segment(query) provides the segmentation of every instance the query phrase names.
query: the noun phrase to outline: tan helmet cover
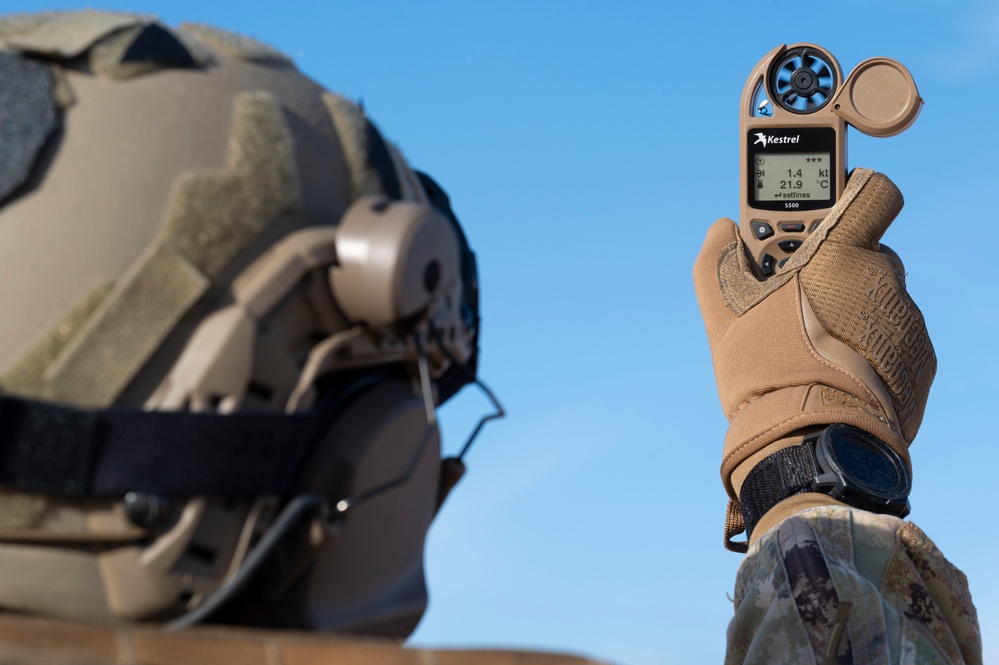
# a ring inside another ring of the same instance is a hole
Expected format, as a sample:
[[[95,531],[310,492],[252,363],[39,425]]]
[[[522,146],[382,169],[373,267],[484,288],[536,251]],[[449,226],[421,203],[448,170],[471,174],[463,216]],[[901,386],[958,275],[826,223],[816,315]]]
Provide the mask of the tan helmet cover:
[[[27,164],[0,165],[0,246],[0,298],[6,313],[0,332],[0,389],[9,394],[88,408],[119,406],[226,413],[246,409],[292,412],[307,409],[316,401],[316,382],[333,373],[383,367],[400,367],[399,379],[365,397],[366,418],[341,428],[346,452],[317,451],[316,460],[351,468],[350,483],[324,476],[301,487],[321,492],[362,491],[397,476],[414,455],[410,441],[420,441],[418,476],[398,498],[416,508],[402,515],[390,501],[366,509],[398,522],[403,553],[380,570],[369,560],[353,590],[322,588],[322,576],[306,575],[309,603],[323,605],[331,627],[382,622],[371,594],[399,581],[392,571],[421,560],[424,534],[435,508],[439,438],[424,406],[435,398],[418,371],[421,362],[432,380],[473,354],[475,334],[460,317],[462,289],[458,241],[449,222],[429,206],[421,182],[356,104],[326,91],[298,72],[287,57],[255,40],[198,24],[169,29],[150,16],[86,10],[0,18],[0,78],[9,72],[57,122],[50,128],[26,121],[23,139],[39,146]],[[278,508],[273,497],[236,501],[202,497],[161,505],[154,498],[69,500],[6,489],[0,492],[0,607],[94,620],[129,620],[168,617],[195,606],[232,576]],[[329,541],[329,535],[315,534],[305,569]],[[415,623],[410,612],[396,625],[389,632],[407,632]],[[360,517],[345,524],[365,539]]]

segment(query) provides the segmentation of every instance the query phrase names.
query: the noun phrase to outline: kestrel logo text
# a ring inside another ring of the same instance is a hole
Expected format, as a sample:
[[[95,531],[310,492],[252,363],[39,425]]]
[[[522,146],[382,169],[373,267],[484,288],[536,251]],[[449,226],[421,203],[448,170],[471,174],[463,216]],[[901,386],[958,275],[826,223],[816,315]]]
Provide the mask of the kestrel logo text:
[[[756,132],[757,141],[752,145],[762,144],[764,148],[771,144],[794,144],[799,143],[800,135],[793,136],[779,136],[767,135],[762,132]]]

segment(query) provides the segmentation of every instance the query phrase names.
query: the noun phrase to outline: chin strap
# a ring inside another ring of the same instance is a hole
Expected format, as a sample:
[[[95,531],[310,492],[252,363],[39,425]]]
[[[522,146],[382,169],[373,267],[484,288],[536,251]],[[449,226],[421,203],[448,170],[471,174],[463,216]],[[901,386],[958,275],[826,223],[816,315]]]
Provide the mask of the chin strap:
[[[287,496],[307,453],[326,432],[336,413],[364,387],[359,383],[326,399],[310,412],[295,414],[246,412],[223,414],[184,411],[160,412],[129,408],[115,408],[87,410],[4,395],[0,396],[0,485],[74,498],[120,497],[132,491],[167,496],[226,496],[230,497]]]

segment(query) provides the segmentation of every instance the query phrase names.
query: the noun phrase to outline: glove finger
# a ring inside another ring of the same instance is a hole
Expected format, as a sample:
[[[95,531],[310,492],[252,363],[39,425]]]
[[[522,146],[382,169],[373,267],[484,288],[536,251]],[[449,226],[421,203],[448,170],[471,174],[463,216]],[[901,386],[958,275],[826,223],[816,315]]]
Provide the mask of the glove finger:
[[[856,169],[850,178],[842,199],[848,203],[845,209],[828,233],[827,240],[863,248],[877,250],[878,242],[903,207],[903,198],[900,191],[887,176],[862,169]]]
[[[936,358],[922,314],[907,292],[893,252],[876,252],[846,245],[826,245],[800,273],[804,293],[823,329],[852,348],[874,368],[889,393],[905,440],[911,442],[919,427],[936,367]]]

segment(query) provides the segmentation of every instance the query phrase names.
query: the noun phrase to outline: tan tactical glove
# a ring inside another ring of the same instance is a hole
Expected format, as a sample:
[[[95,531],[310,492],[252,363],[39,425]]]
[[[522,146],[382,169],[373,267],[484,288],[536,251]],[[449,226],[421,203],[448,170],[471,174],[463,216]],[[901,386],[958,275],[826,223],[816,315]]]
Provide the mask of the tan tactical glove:
[[[878,241],[904,205],[900,192],[886,176],[859,168],[853,172],[840,202],[776,275],[760,282],[753,274],[735,223],[721,218],[710,229],[694,268],[694,281],[711,348],[720,399],[730,426],[725,439],[721,475],[730,498],[725,547],[745,551],[730,539],[743,529],[737,503],[742,480],[755,464],[779,448],[801,442],[800,429],[842,422],[860,428],[886,442],[911,466],[907,449],[919,427],[937,363],[922,315],[905,290],[905,272],[899,257]]]

